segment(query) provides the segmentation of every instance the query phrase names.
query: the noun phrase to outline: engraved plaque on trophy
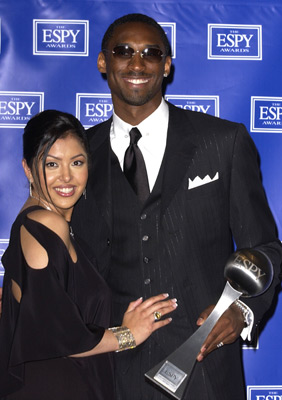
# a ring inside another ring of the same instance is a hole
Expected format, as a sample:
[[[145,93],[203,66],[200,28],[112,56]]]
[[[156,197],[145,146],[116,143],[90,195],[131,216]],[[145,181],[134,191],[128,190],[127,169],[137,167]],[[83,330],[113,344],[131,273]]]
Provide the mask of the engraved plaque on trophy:
[[[179,347],[164,360],[147,372],[145,376],[158,387],[170,394],[174,399],[181,400],[183,396],[188,382],[196,362],[196,358],[200,351],[202,345],[220,317],[232,303],[241,297],[252,297],[260,295],[267,290],[271,283],[273,278],[273,267],[268,257],[263,253],[255,249],[243,249],[232,254],[225,266],[224,275],[227,280],[225,287],[221,296],[212,312],[201,326]]]

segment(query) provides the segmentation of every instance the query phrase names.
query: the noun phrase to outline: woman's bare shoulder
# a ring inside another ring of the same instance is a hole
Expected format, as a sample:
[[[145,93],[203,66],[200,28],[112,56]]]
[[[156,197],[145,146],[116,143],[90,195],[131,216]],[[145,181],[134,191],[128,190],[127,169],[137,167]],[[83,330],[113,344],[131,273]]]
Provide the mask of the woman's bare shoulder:
[[[60,237],[65,241],[70,238],[69,237],[69,228],[68,224],[64,218],[60,215],[52,211],[41,209],[33,211],[27,214],[27,217],[35,221],[40,223],[48,228],[53,231]]]

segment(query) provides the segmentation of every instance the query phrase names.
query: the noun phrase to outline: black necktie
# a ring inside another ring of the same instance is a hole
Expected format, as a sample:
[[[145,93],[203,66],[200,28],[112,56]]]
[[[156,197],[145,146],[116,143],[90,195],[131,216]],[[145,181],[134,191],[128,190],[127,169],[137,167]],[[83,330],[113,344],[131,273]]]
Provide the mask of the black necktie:
[[[132,128],[130,132],[130,144],[125,153],[124,162],[124,173],[132,187],[139,199],[143,202],[148,198],[150,192],[146,168],[142,153],[137,145],[138,141],[142,136],[138,128]]]

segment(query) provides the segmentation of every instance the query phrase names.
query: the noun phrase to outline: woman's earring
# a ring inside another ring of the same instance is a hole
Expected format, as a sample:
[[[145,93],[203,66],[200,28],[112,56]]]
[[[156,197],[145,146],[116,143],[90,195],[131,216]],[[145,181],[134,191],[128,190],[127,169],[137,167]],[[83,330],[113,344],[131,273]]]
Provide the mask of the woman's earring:
[[[31,180],[29,180],[29,196],[32,197],[32,189]]]
[[[86,201],[87,198],[86,193],[86,187],[83,192],[83,195]]]
[[[168,76],[167,72],[166,74],[165,72],[163,76],[166,78]]]

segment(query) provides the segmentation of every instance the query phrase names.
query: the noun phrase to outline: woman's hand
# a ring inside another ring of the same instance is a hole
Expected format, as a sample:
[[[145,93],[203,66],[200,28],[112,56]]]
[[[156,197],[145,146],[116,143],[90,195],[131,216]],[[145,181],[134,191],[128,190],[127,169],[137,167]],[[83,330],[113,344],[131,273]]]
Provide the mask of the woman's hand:
[[[135,339],[136,345],[140,344],[144,341],[150,336],[152,332],[170,323],[172,319],[170,318],[162,319],[156,322],[154,313],[156,312],[161,313],[161,317],[175,310],[177,306],[177,299],[165,300],[168,296],[168,294],[160,294],[160,295],[152,297],[144,301],[142,298],[130,303],[127,310],[124,315],[122,325],[130,329]]]
[[[169,294],[162,294],[151,298],[143,302],[142,298],[130,303],[127,310],[124,315],[122,326],[129,328],[133,335],[137,346],[144,341],[156,330],[170,323],[172,318],[167,318],[163,320],[155,321],[154,313],[156,312],[161,313],[161,316],[165,315],[175,310],[177,303],[176,299],[166,300]],[[84,357],[107,352],[116,351],[120,348],[116,337],[110,329],[106,329],[103,338],[94,348],[82,353],[71,355],[71,357]]]

